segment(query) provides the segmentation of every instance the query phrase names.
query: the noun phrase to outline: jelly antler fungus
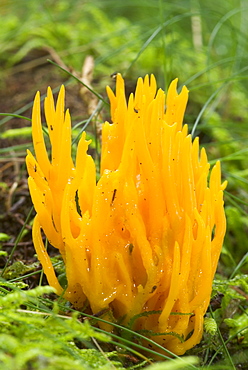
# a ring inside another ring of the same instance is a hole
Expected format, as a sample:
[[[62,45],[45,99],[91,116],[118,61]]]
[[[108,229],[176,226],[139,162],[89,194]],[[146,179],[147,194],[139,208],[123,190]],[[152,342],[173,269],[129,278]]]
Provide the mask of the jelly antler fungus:
[[[122,318],[122,325],[133,323],[133,329],[137,331],[161,333],[151,337],[165,348],[180,356],[201,341],[203,326],[203,317],[209,304],[212,283],[221,249],[226,227],[223,205],[223,191],[227,183],[221,183],[221,173],[219,161],[212,169],[208,182],[209,166],[204,148],[199,152],[199,138],[192,139],[186,124],[181,125],[189,94],[185,86],[179,95],[176,90],[177,79],[172,82],[168,90],[165,113],[165,94],[160,88],[157,92],[155,76],[138,79],[135,94],[131,94],[127,103],[125,96],[124,82],[120,74],[117,74],[116,95],[108,86],[107,91],[110,100],[112,123],[104,122],[102,130],[101,177],[96,184],[96,171],[93,159],[87,153],[89,143],[84,132],[78,145],[75,164],[71,156],[71,124],[68,109],[64,115],[64,87],[61,88],[55,108],[52,92],[49,87],[45,101],[45,113],[51,146],[51,161],[47,153],[43,135],[40,114],[40,96],[38,92],[34,102],[32,121],[33,139],[36,158],[28,151],[27,164],[31,196],[37,213],[33,227],[33,240],[37,254],[50,284],[60,294],[64,291],[57,278],[41,237],[41,228],[51,244],[60,251],[66,268],[67,285],[64,296],[77,308],[82,308],[87,300],[93,314],[109,309],[111,320]]]

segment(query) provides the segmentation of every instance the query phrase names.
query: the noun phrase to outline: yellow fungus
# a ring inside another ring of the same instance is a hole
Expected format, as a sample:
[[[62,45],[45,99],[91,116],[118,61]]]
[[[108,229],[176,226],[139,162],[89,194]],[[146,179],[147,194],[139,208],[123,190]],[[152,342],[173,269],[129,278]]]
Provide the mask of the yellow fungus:
[[[34,102],[32,121],[33,139],[36,160],[28,151],[27,164],[31,196],[37,213],[33,227],[33,240],[38,257],[42,264],[49,283],[60,294],[64,291],[59,283],[41,237],[41,228],[53,247],[58,249],[64,260],[68,284],[64,296],[77,308],[82,308],[87,301],[93,314],[105,311],[105,317],[111,321],[121,319],[124,326],[133,321],[133,329],[162,334],[150,337],[165,348],[180,356],[201,341],[203,326],[203,317],[209,304],[212,283],[221,249],[226,227],[223,205],[223,193],[226,183],[221,184],[221,173],[219,161],[210,172],[205,149],[199,151],[198,137],[193,142],[186,125],[182,124],[189,92],[184,86],[180,94],[177,93],[177,79],[171,83],[166,99],[163,90],[157,90],[154,76],[138,79],[136,91],[126,102],[124,80],[117,74],[116,95],[108,86],[107,91],[111,105],[111,123],[105,122],[102,129],[101,177],[96,183],[96,172],[94,160],[87,153],[89,142],[83,134],[78,145],[75,164],[71,155],[71,127],[69,111],[64,112],[64,87],[61,88],[55,108],[50,87],[45,100],[45,113],[51,146],[51,161],[47,152],[42,130],[40,114],[40,98],[38,92]],[[111,331],[111,325],[103,327]],[[152,311],[146,315],[139,314]]]

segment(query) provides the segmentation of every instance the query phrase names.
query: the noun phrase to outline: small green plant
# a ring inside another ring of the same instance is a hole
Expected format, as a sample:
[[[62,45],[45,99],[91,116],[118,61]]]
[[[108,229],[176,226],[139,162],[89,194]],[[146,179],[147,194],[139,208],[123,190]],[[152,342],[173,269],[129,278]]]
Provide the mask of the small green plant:
[[[31,290],[22,290],[18,288],[18,284],[12,283],[8,283],[2,280],[0,283],[0,304],[1,308],[0,319],[1,326],[0,341],[0,368],[6,370],[20,370],[32,368],[33,369],[84,369],[105,368],[103,369],[122,368],[121,363],[112,359],[116,356],[114,352],[101,354],[94,346],[94,341],[99,341],[105,343],[109,341],[109,336],[96,332],[90,325],[88,319],[81,323],[77,318],[77,313],[70,316],[62,316],[58,314],[58,306],[49,301],[49,306],[40,296],[50,294],[54,291],[49,287],[38,287]]]

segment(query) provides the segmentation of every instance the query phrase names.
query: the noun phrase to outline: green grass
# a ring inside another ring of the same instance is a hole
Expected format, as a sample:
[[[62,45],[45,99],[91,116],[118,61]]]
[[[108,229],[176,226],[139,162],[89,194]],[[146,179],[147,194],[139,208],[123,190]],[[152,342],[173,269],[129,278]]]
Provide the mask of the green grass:
[[[128,0],[124,1],[100,0],[86,1],[76,0],[10,1],[1,1],[0,9],[3,16],[1,20],[0,47],[1,78],[7,78],[28,70],[35,64],[38,68],[52,58],[51,50],[55,52],[71,70],[72,75],[80,71],[85,55],[93,55],[95,61],[94,80],[94,92],[105,99],[104,86],[111,81],[109,77],[115,71],[121,72],[132,85],[138,76],[154,72],[160,87],[167,88],[172,78],[179,76],[180,85],[186,84],[190,91],[190,97],[185,119],[194,135],[199,135],[201,144],[205,146],[211,163],[221,158],[223,178],[229,180],[225,198],[227,221],[227,233],[213,289],[213,296],[223,295],[221,307],[208,311],[203,340],[200,345],[190,351],[186,356],[165,361],[167,353],[152,365],[149,354],[142,346],[134,348],[122,333],[123,328],[116,328],[115,336],[110,337],[89,325],[96,322],[96,318],[87,319],[80,313],[72,310],[67,302],[55,298],[50,288],[42,287],[42,273],[33,263],[15,266],[13,258],[22,242],[31,237],[25,226],[32,224],[32,210],[27,217],[23,227],[17,236],[1,228],[0,242],[3,246],[1,253],[6,262],[1,272],[0,289],[0,324],[0,359],[1,369],[104,369],[141,368],[145,366],[150,370],[171,369],[233,369],[241,363],[242,369],[248,369],[248,311],[247,307],[248,281],[247,273],[248,269],[248,167],[247,154],[248,140],[247,131],[248,123],[247,100],[248,95],[247,64],[248,49],[246,31],[248,8],[246,1],[205,1],[201,0],[163,1]],[[6,140],[24,137],[26,144],[14,144],[0,149],[1,165],[8,158],[24,158],[26,148],[31,147],[30,116],[25,115],[26,109],[33,104],[29,101],[15,111],[0,113],[0,138]],[[83,129],[87,129],[96,149],[99,145],[98,139],[90,125],[93,117],[73,117],[75,145]],[[72,76],[54,66],[66,85],[78,84]],[[13,117],[27,124],[22,128],[10,128]],[[103,103],[98,109],[104,117],[108,116],[108,106]],[[1,192],[8,194],[10,184],[3,181],[0,185]],[[20,166],[16,179],[22,179],[26,176],[24,167]],[[13,240],[13,248],[7,250],[4,246],[8,239]],[[54,259],[59,273],[63,274],[60,259]],[[32,289],[23,281],[36,281]],[[129,332],[128,338],[137,338],[137,333]],[[5,89],[6,85],[2,82],[0,88]]]

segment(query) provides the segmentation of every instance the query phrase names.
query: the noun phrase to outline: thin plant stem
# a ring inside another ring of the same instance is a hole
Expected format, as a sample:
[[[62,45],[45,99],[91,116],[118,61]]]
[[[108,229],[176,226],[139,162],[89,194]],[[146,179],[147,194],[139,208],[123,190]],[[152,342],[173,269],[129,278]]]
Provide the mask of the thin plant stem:
[[[18,235],[16,239],[15,243],[9,256],[3,269],[1,273],[1,276],[3,276],[7,268],[9,263],[12,258],[15,251],[22,237],[24,231],[29,221],[33,211],[34,207],[32,206],[21,229],[21,230]]]

